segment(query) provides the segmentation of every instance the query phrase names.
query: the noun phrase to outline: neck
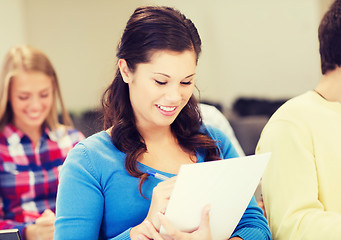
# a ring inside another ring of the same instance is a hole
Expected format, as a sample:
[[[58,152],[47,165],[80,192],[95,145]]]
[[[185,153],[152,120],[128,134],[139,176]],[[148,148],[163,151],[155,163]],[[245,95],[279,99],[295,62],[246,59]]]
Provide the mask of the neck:
[[[317,92],[322,96],[328,101],[336,102],[340,102],[341,104],[341,69],[340,67],[323,75],[322,79],[321,80],[316,87],[315,90]]]
[[[148,142],[162,141],[165,139],[173,139],[173,135],[171,131],[170,126],[166,127],[158,128],[152,128],[148,129],[144,128],[138,128],[138,130],[145,141]]]

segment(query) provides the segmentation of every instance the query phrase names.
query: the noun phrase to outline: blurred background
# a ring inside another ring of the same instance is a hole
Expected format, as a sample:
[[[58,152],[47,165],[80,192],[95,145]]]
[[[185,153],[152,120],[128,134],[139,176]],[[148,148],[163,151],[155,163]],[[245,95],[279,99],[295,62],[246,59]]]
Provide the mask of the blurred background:
[[[0,54],[1,60],[10,47],[20,44],[29,44],[43,50],[49,57],[56,69],[60,82],[63,96],[68,110],[76,117],[100,106],[100,99],[103,92],[112,79],[116,68],[115,50],[127,20],[136,7],[144,5],[165,5],[177,8],[195,23],[203,42],[202,51],[197,70],[197,84],[200,90],[200,100],[216,104],[226,116],[237,103],[252,111],[254,107],[249,100],[262,99],[275,102],[276,106],[285,100],[313,88],[321,78],[317,33],[319,21],[333,0],[214,0],[208,1],[186,0],[52,0],[0,0]],[[239,101],[247,99],[246,104]]]

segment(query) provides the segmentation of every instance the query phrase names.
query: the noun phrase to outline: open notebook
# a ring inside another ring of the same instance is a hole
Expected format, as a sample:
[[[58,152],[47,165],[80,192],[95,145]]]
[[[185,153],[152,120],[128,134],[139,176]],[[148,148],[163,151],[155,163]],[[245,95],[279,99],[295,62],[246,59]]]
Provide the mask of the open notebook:
[[[20,233],[18,229],[9,229],[5,230],[0,230],[0,240],[22,240]]]
[[[243,157],[202,163],[183,165],[181,166],[165,215],[177,229],[188,232],[192,231],[198,227],[200,223],[202,208],[209,203],[211,207],[210,216],[210,223],[213,240],[219,240],[228,239],[237,225],[249,203],[261,178],[270,158],[271,153],[265,153]],[[161,226],[161,234],[166,232]]]

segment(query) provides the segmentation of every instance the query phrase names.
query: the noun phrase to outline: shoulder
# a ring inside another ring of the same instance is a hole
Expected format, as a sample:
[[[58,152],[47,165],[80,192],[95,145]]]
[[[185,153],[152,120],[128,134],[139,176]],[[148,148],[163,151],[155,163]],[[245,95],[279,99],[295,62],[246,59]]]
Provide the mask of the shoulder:
[[[110,137],[105,131],[101,131],[101,132],[96,133],[81,141],[80,142],[75,148],[80,148],[84,149],[87,153],[92,155],[95,154],[102,152],[110,152],[111,154],[116,153],[120,153],[120,152],[113,144]]]
[[[238,154],[235,149],[229,138],[225,135],[222,131],[215,127],[210,125],[204,125],[203,123],[201,130],[204,133],[208,135],[211,139],[215,141],[218,148],[220,149],[222,159],[223,158],[227,158],[238,157]]]
[[[265,126],[261,134],[258,144],[257,149],[259,150],[261,146],[270,146],[278,144],[280,141],[283,146],[288,142],[293,142],[293,139],[300,139],[300,142],[304,142],[308,143],[310,142],[313,126],[317,120],[313,120],[319,114],[317,110],[317,106],[312,92],[308,92],[293,98],[289,100],[280,107],[271,117]]]
[[[221,113],[216,107],[211,105],[200,103],[199,106],[200,110],[203,115],[213,115],[218,114],[220,115]]]
[[[229,141],[225,134],[219,129],[217,127],[207,124],[203,124],[201,130],[201,131],[209,136],[214,140],[221,141]]]
[[[218,110],[215,106],[204,104],[200,103],[202,104],[199,104],[200,110],[202,114],[202,118],[205,123],[208,124],[218,127],[222,125],[223,124],[229,124],[227,120],[227,119],[222,112]]]
[[[125,154],[121,152],[113,145],[109,136],[104,130],[85,139],[80,142],[69,152],[61,170],[61,177],[64,178],[71,174],[71,173],[76,172],[82,176],[90,178],[96,179],[97,182],[102,182],[109,178],[111,174],[115,172],[119,172],[124,170],[124,162]]]
[[[96,168],[107,169],[116,165],[119,166],[124,165],[125,154],[120,151],[116,148],[112,142],[110,137],[105,131],[101,131],[101,132],[94,134],[78,143],[69,153],[67,158],[65,162],[66,164],[79,162],[78,164],[91,166],[92,168]]]
[[[310,128],[311,120],[317,113],[317,105],[314,98],[313,93],[310,91],[305,93],[291,99],[286,102],[279,108],[277,110],[271,117],[265,126],[262,132],[266,132],[269,129],[276,129],[280,130],[285,131],[286,128],[299,129],[302,131],[305,129],[307,130]]]
[[[273,115],[270,119],[271,120],[291,120],[301,118],[303,118],[315,111],[316,106],[315,101],[315,99],[312,92],[310,91],[295,97],[291,99],[286,102],[280,107],[278,109]]]
[[[77,129],[73,128],[63,125],[59,125],[58,127],[52,130],[48,130],[47,128],[46,132],[49,137],[52,141],[60,142],[61,141],[68,141],[72,143],[73,144],[77,143],[85,138],[83,134],[79,131]]]

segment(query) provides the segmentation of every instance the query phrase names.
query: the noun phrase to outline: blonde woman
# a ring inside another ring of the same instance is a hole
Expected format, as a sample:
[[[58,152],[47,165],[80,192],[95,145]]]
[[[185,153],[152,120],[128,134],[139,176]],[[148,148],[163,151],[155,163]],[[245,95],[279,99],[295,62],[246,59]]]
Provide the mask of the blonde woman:
[[[55,204],[57,189],[59,168],[63,163],[67,154],[80,140],[84,138],[83,134],[73,128],[72,120],[66,111],[63,103],[56,73],[51,63],[45,54],[39,50],[29,46],[18,46],[10,49],[5,58],[0,78],[0,229],[19,228],[24,239],[53,239],[55,215]],[[61,111],[64,126],[58,122],[57,102]]]

